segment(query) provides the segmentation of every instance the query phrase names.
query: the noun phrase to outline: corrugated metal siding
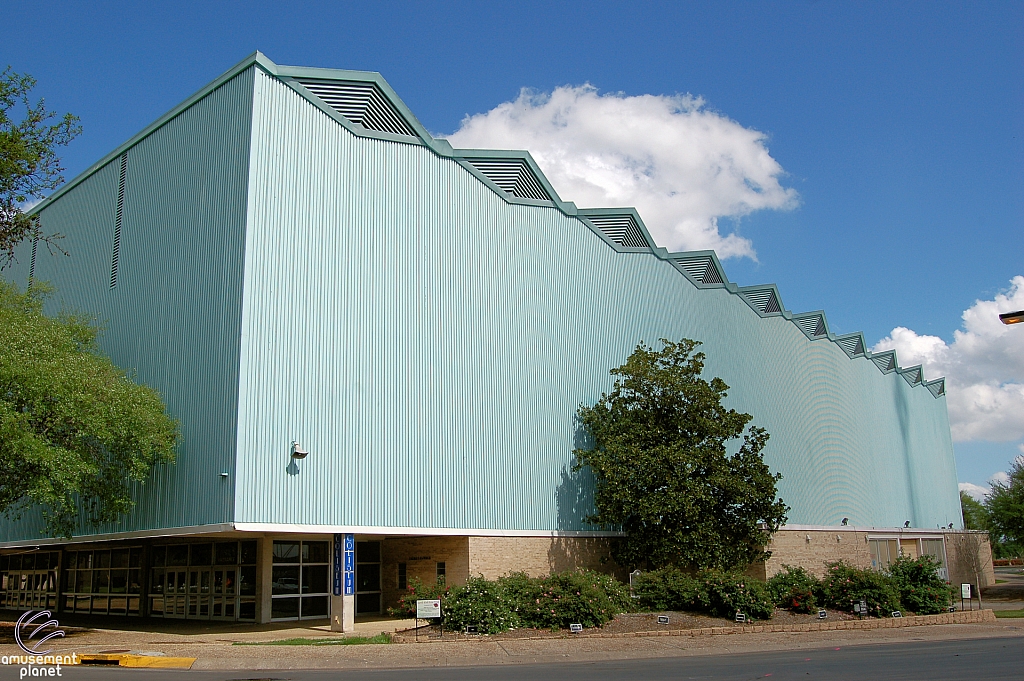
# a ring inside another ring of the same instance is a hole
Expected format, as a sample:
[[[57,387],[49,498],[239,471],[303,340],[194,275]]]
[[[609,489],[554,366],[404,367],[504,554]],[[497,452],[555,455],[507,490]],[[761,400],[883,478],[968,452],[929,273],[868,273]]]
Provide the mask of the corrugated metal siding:
[[[238,354],[250,132],[254,68],[249,68],[194,104],[128,150],[117,287],[109,287],[120,165],[116,159],[48,206],[42,213],[43,228],[68,235],[62,245],[71,257],[50,257],[42,248],[36,267],[36,278],[49,280],[58,288],[48,310],[71,309],[94,313],[104,328],[98,344],[114,362],[161,392],[171,414],[182,421],[182,437],[177,465],[159,468],[137,496],[137,511],[118,524],[100,529],[106,532],[189,526],[230,520],[233,509]],[[37,526],[28,522],[15,526],[3,522],[0,533],[4,540],[38,536]]]
[[[908,520],[918,528],[961,521],[945,403],[893,373],[883,376],[867,358],[851,359],[833,342],[812,341],[783,317],[760,318],[740,297],[720,288],[700,291],[669,263],[645,253],[617,253],[579,221],[550,208],[508,204],[461,166],[420,146],[355,137],[280,82],[259,72],[256,77],[239,396],[236,521],[412,527],[578,530],[591,504],[590,482],[571,472],[575,409],[593,401],[612,384],[607,370],[623,362],[637,342],[684,336],[704,340],[709,372],[732,384],[729,402],[773,433],[766,459],[785,476],[779,488],[796,523],[894,526]],[[312,453],[290,466],[289,445],[294,438]]]

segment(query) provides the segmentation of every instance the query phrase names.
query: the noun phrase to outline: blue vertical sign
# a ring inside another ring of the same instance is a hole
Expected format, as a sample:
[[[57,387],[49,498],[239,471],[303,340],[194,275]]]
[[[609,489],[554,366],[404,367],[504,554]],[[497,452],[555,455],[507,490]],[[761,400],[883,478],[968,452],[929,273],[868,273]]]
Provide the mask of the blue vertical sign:
[[[334,596],[342,596],[342,580],[344,553],[343,552],[343,535],[335,533],[333,540],[333,567],[332,592]]]
[[[355,595],[355,543],[353,534],[344,534],[344,555],[343,557],[344,595]]]

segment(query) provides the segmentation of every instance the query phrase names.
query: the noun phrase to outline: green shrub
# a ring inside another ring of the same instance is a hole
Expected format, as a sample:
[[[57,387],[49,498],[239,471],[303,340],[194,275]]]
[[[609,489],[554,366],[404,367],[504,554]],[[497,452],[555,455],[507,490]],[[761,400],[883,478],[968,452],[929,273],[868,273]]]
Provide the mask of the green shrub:
[[[397,607],[389,607],[387,611],[390,617],[408,618],[416,616],[416,600],[422,600],[443,599],[448,591],[448,587],[442,582],[431,584],[425,584],[417,578],[410,578],[406,591],[399,599]]]
[[[916,614],[934,614],[942,612],[950,605],[954,596],[954,588],[938,576],[937,570],[940,566],[939,562],[930,556],[925,555],[915,559],[902,556],[890,565],[889,574],[893,584],[897,591],[903,608]]]
[[[523,626],[537,628],[564,628],[573,623],[579,623],[586,627],[600,627],[631,606],[627,588],[612,577],[596,572],[584,571],[557,573],[544,578],[534,579],[521,573],[510,575],[499,580],[511,600],[515,602],[515,609]]]
[[[477,626],[481,633],[498,633],[520,626],[520,618],[498,582],[478,577],[470,577],[464,585],[449,588],[442,601],[442,617],[445,628],[462,629],[469,625]]]
[[[787,609],[800,613],[809,613],[815,611],[817,607],[816,593],[821,587],[819,580],[802,568],[784,565],[783,570],[768,580],[767,585],[771,598],[776,607]]]
[[[821,604],[837,610],[853,612],[853,604],[862,600],[866,601],[869,614],[878,617],[889,616],[891,612],[900,608],[899,594],[889,576],[875,570],[856,568],[842,561],[828,563],[826,575],[822,582],[819,592]]]
[[[656,611],[692,611],[700,609],[701,605],[697,579],[675,567],[670,566],[637,575],[633,581],[633,593],[637,607],[643,610]]]
[[[691,576],[674,567],[667,567],[638,575],[634,580],[633,591],[638,608],[649,610],[670,610],[700,612],[722,617],[733,618],[738,610],[752,619],[769,619],[774,609],[774,604],[765,583],[736,572],[707,571]]]
[[[766,583],[742,574],[734,572],[706,571],[698,575],[698,591],[704,611],[721,617],[732,618],[738,612],[742,612],[750,619],[769,619],[774,611],[774,605]]]

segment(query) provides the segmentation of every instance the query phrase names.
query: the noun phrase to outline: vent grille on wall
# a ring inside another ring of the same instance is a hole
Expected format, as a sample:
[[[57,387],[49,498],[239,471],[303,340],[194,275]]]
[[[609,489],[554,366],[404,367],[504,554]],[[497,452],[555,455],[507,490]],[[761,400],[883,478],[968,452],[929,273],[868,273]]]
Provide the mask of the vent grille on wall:
[[[807,335],[813,338],[817,338],[827,335],[827,328],[825,322],[824,315],[820,314],[816,314],[797,318],[793,320]]]
[[[781,306],[777,294],[774,288],[756,288],[754,289],[742,289],[741,293],[757,312],[763,315],[781,313]]]
[[[416,132],[377,85],[371,82],[323,80],[299,78],[295,79],[325,103],[353,124],[358,124],[369,130],[413,137],[417,137]]]
[[[491,158],[466,158],[465,160],[506,193],[517,198],[550,201],[550,197],[525,160],[514,158],[503,159]]]
[[[937,398],[945,394],[944,383],[944,379],[940,378],[927,382],[924,384],[931,393]]]
[[[689,257],[673,258],[674,262],[693,279],[701,284],[719,284],[724,283],[724,278],[722,273],[718,268],[714,260],[711,256],[698,256],[696,257]]]
[[[622,215],[588,215],[584,216],[606,235],[612,241],[623,247],[643,248],[649,246],[640,229],[639,225],[631,214]]]
[[[865,348],[863,338],[860,334],[851,335],[837,338],[837,342],[847,355],[852,358],[865,354]]]
[[[127,157],[127,153],[123,153],[120,158],[120,165],[114,231],[111,266],[110,281],[110,289],[116,287],[118,279],[119,255],[124,208],[124,203]]]
[[[896,356],[894,351],[891,350],[873,354],[871,359],[883,373],[888,373],[892,371],[896,368]]]

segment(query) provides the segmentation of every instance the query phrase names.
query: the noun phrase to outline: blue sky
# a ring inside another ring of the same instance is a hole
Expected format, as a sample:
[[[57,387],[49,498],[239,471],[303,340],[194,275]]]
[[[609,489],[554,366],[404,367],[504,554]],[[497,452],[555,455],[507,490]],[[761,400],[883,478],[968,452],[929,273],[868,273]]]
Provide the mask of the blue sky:
[[[545,94],[560,86],[591,84],[603,93],[670,95],[687,93],[704,98],[706,109],[766,135],[763,144],[784,172],[778,182],[799,194],[797,206],[719,218],[720,229],[749,239],[758,256],[726,260],[728,276],[742,285],[775,281],[791,311],[825,309],[833,332],[864,331],[870,346],[904,326],[916,335],[892,341],[902,357],[916,357],[934,370],[962,371],[962,386],[987,384],[1011,399],[999,409],[1017,409],[1015,386],[1024,382],[1024,364],[966,371],[980,352],[1024,355],[1024,327],[1013,338],[977,327],[973,332],[995,350],[959,351],[953,334],[977,300],[992,301],[1024,272],[1024,3],[869,3],[807,2],[773,3],[358,3],[81,3],[7,2],[2,16],[10,27],[0,48],[0,63],[34,75],[50,107],[80,115],[85,131],[63,154],[70,178],[257,48],[277,63],[380,71],[430,131],[455,133],[465,117],[490,111],[528,87]],[[960,480],[980,485],[1022,451],[1022,421],[1011,414],[984,427],[954,426]],[[947,350],[921,341],[931,335],[943,340]]]

